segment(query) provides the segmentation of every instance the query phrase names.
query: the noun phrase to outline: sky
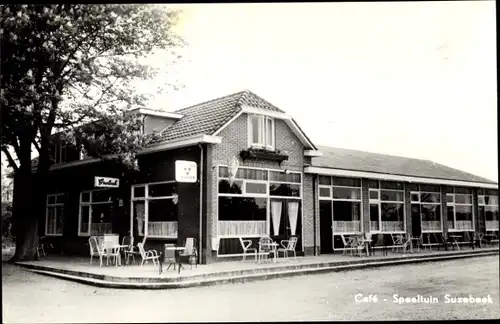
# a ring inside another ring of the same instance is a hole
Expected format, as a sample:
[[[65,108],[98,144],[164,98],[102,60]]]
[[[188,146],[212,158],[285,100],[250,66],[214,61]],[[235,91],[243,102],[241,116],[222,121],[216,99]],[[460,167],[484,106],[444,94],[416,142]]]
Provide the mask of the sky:
[[[148,62],[161,70],[158,78],[137,85],[139,91],[148,91],[166,82],[176,82],[184,88],[153,98],[149,107],[171,111],[243,90],[248,89],[290,114],[315,144],[431,160],[493,180],[498,181],[496,32],[495,1],[442,2],[303,3],[211,4],[168,5],[183,11],[175,31],[190,44],[182,51],[183,63],[171,67],[165,54],[159,53],[149,58]]]
[[[210,4],[175,5],[183,11],[176,31],[190,44],[183,52],[185,62],[173,67],[166,65],[164,55],[152,56],[151,64],[163,69],[159,77],[177,81],[185,87],[154,98],[150,107],[170,111],[246,89],[250,90],[290,114],[315,144],[431,160],[497,181],[498,177],[496,42],[495,1],[445,2],[306,3]],[[157,85],[158,78],[147,83],[146,88]]]

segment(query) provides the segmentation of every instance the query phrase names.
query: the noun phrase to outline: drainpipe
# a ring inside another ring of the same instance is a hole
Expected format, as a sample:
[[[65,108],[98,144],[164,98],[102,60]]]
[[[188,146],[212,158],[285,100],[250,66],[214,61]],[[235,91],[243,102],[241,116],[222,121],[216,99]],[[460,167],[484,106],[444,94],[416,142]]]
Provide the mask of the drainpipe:
[[[317,199],[316,194],[316,187],[318,179],[318,174],[316,174],[313,179],[313,227],[314,251],[314,256],[317,256],[316,241],[316,230],[317,232],[316,225],[316,217],[317,219],[316,210],[317,208],[316,203]]]
[[[202,144],[199,144],[200,150],[200,186],[199,211],[200,209],[199,216],[199,244],[198,242],[199,248],[199,256],[198,260],[199,264],[201,264],[202,254],[202,217],[203,208],[202,210],[203,198],[203,154],[204,152]]]

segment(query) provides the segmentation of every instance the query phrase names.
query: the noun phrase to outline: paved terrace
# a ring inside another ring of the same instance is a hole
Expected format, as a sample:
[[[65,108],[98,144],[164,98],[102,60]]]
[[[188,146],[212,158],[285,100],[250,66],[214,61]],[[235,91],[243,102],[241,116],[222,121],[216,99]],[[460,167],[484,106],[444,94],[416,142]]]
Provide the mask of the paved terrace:
[[[420,262],[439,261],[476,256],[498,254],[498,247],[474,249],[463,248],[459,251],[423,251],[412,253],[398,253],[389,251],[387,256],[383,256],[379,250],[373,256],[345,256],[340,254],[291,258],[281,258],[275,263],[269,260],[256,264],[255,260],[218,262],[207,265],[190,266],[185,264],[180,273],[172,267],[168,270],[163,265],[163,271],[160,275],[157,267],[150,263],[140,266],[136,264],[119,266],[105,265],[105,258],[103,267],[99,267],[99,260],[94,257],[93,264],[89,264],[90,257],[46,256],[39,261],[25,262],[18,262],[19,265],[29,268],[38,273],[55,276],[61,278],[99,286],[122,288],[175,288],[231,282],[243,282],[253,280],[336,271]]]

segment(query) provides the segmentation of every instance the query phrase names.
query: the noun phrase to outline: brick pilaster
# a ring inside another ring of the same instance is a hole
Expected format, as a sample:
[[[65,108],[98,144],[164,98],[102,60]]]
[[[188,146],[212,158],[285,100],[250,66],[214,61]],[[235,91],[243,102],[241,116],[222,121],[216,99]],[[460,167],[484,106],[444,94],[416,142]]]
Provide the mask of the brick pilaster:
[[[411,192],[407,182],[403,183],[404,189],[404,204],[405,202],[404,211],[405,215],[404,217],[406,229],[406,234],[409,236],[413,235],[412,234],[412,223],[411,202]]]
[[[362,220],[361,218],[364,233],[369,233],[370,231],[370,218],[369,197],[369,193],[368,182],[364,180],[366,179],[361,179],[362,189],[361,187],[362,203],[362,207],[361,205],[362,211]]]

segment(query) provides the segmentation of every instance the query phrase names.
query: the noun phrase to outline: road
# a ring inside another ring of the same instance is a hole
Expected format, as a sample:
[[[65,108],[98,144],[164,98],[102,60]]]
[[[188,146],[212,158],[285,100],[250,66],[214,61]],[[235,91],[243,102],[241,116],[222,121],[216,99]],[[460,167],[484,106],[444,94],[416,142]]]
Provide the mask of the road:
[[[171,290],[131,290],[99,288],[39,275],[11,265],[3,264],[2,284],[3,300],[3,322],[8,323],[140,322],[229,321],[297,321],[320,320],[407,320],[458,319],[498,319],[500,315],[499,292],[499,270],[498,255],[449,261],[418,264],[285,278],[238,284],[232,284]],[[445,294],[456,296],[490,297],[493,303],[479,304],[445,304]],[[405,297],[420,296],[438,298],[438,303],[393,303],[393,294]],[[354,300],[361,298],[361,293],[369,302],[365,303]]]

